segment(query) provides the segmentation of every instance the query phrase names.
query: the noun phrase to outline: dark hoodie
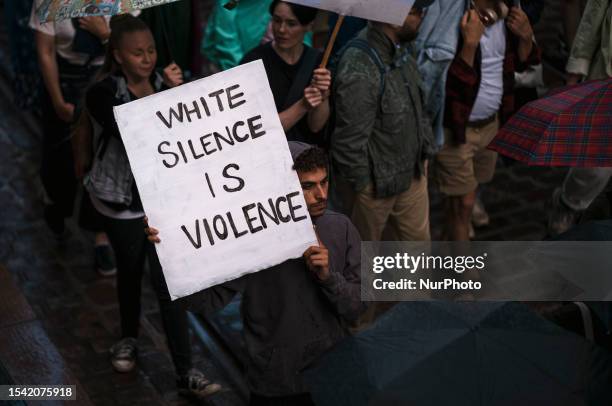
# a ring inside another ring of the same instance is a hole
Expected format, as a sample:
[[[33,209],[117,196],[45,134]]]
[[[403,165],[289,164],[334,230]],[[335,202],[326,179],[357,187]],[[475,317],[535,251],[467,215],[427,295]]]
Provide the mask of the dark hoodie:
[[[267,396],[281,396],[308,392],[302,381],[301,371],[347,334],[346,324],[357,319],[364,305],[360,300],[360,238],[357,231],[347,217],[327,210],[322,216],[314,220],[320,238],[329,251],[330,278],[324,282],[319,282],[308,269],[303,258],[289,260],[279,265],[203,291],[183,299],[192,310],[209,315],[226,306],[238,292],[242,294],[241,313],[244,326],[243,334],[249,358],[246,371],[250,389],[255,393]]]

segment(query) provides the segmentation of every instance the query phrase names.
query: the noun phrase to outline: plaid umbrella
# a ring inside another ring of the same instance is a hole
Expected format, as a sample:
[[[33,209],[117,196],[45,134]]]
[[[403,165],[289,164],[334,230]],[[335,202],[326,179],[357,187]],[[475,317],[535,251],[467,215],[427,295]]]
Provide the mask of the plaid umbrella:
[[[526,105],[506,123],[488,147],[502,154],[530,165],[548,166],[595,167],[608,167],[612,166],[612,93],[612,79],[587,82],[579,85],[568,87]]]
[[[44,0],[37,11],[41,23],[48,21],[57,21],[65,19],[90,16],[107,16],[134,11],[173,2],[178,0]]]

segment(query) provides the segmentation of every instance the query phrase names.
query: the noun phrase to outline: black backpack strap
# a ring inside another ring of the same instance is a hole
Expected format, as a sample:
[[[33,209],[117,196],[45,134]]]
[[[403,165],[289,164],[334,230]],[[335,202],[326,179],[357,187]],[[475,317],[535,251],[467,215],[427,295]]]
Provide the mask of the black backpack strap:
[[[336,64],[341,59],[343,54],[350,48],[355,48],[365,52],[378,68],[380,75],[380,81],[379,98],[381,98],[384,93],[386,84],[386,75],[392,68],[384,63],[378,52],[363,38],[354,38],[345,45],[338,53],[336,60]]]
[[[302,98],[305,88],[309,85],[312,74],[316,67],[319,56],[319,51],[311,47],[307,47],[304,59],[292,84],[286,98],[281,111],[285,110]]]

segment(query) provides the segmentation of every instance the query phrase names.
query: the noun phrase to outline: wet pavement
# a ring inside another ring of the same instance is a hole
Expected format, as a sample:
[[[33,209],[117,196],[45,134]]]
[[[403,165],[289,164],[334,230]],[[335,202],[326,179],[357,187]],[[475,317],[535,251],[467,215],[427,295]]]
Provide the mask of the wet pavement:
[[[136,370],[127,374],[114,373],[109,361],[108,350],[119,336],[119,318],[114,278],[102,278],[94,272],[92,237],[80,231],[72,220],[68,225],[70,234],[64,241],[57,241],[42,221],[43,194],[37,171],[40,160],[41,135],[36,117],[18,110],[13,102],[8,73],[0,70],[0,265],[6,268],[30,305],[41,328],[94,404],[99,405],[195,405],[176,394],[173,368],[166,345],[155,295],[145,275],[142,299],[142,332],[139,342],[140,354]],[[563,177],[565,170],[501,164],[493,182],[483,191],[482,198],[491,217],[490,225],[477,230],[477,240],[540,240],[545,236],[546,202]],[[194,362],[208,377],[221,383],[228,389],[204,404],[221,405],[241,405],[245,403],[239,392],[230,388],[235,387],[215,351],[211,354],[209,346],[193,333]],[[438,239],[441,233],[442,215],[439,195],[432,191],[432,235]],[[0,64],[7,67],[6,60],[0,56]]]
[[[57,240],[46,227],[42,218],[43,193],[38,174],[41,144],[41,136],[36,116],[18,110],[14,102],[7,70],[0,70],[0,265],[6,268],[27,300],[46,335],[95,405],[178,405],[199,404],[182,399],[176,392],[174,371],[162,331],[161,320],[155,295],[145,274],[143,287],[141,333],[139,344],[138,368],[131,373],[121,374],[113,372],[108,355],[109,348],[119,337],[119,316],[116,298],[115,278],[102,278],[94,271],[92,236],[81,232],[72,219],[68,224],[69,236],[61,241]],[[223,384],[228,390],[201,404],[224,405],[240,405],[244,403],[232,386],[201,341],[193,336],[194,364],[210,378]],[[0,62],[4,67],[9,66],[4,56],[0,55]],[[49,364],[55,363],[50,351]],[[39,382],[20,382],[34,384]]]

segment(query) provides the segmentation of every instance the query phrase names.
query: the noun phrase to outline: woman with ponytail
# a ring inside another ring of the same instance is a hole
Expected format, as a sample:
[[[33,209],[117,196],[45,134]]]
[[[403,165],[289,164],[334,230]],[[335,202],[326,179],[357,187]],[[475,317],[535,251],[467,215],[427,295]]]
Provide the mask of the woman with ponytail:
[[[183,81],[180,68],[175,64],[166,67],[162,76],[155,71],[157,52],[151,32],[145,23],[129,14],[111,19],[111,30],[105,62],[97,83],[88,90],[86,97],[86,105],[93,122],[95,155],[92,168],[85,182],[95,208],[102,214],[104,226],[117,257],[117,285],[121,322],[121,340],[110,349],[112,365],[119,372],[128,372],[135,367],[137,352],[137,342],[140,314],[141,283],[145,259],[148,259],[151,279],[159,300],[160,310],[169,347],[178,377],[177,383],[180,393],[204,397],[220,390],[221,386],[209,382],[202,373],[192,367],[187,315],[183,309],[171,301],[156,251],[143,232],[143,209],[135,183],[113,113],[113,107],[150,95],[168,88],[180,85]]]

